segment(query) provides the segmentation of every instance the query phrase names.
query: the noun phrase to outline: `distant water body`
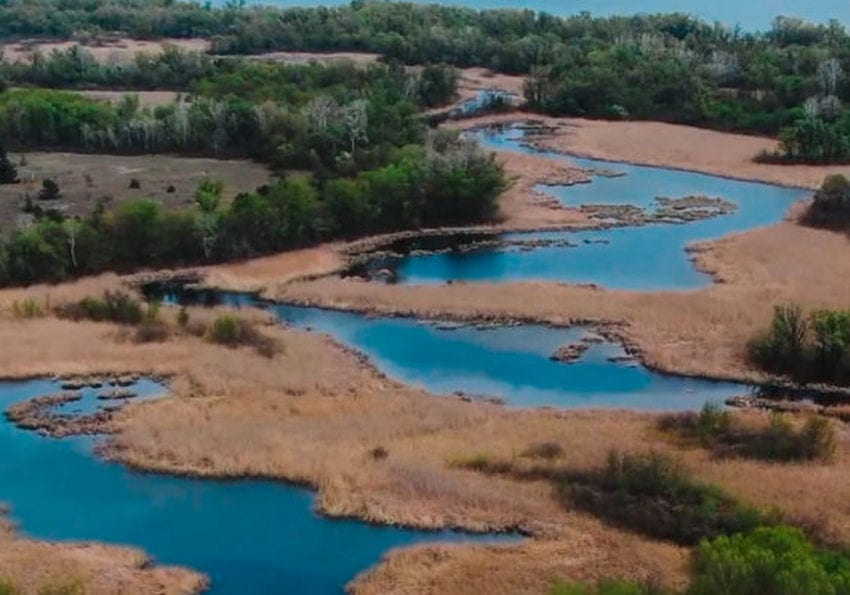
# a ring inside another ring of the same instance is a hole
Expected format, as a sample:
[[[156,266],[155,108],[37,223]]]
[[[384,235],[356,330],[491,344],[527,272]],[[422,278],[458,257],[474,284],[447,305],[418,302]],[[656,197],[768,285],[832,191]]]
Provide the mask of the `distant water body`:
[[[478,9],[531,9],[563,16],[571,15],[586,11],[595,16],[623,15],[683,12],[711,22],[718,21],[731,26],[739,25],[746,30],[764,30],[769,28],[774,18],[779,15],[801,18],[810,22],[825,23],[832,19],[836,19],[846,25],[850,25],[850,0],[660,0],[645,0],[638,2],[631,0],[530,0],[526,2],[519,0],[456,0],[444,3],[460,5]],[[268,4],[285,7],[300,6],[342,5],[349,2],[337,0],[252,0],[251,4]]]

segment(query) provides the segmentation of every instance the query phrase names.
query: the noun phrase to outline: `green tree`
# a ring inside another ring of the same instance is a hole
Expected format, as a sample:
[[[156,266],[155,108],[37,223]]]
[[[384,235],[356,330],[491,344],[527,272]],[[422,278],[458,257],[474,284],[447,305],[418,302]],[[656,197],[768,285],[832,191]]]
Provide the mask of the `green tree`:
[[[14,184],[19,182],[17,168],[11,161],[8,156],[4,144],[0,143],[0,184]]]
[[[817,551],[799,530],[791,527],[758,528],[751,533],[720,537],[700,544],[695,557],[695,577],[687,595],[801,595],[847,595],[850,591],[850,561],[843,556]]]

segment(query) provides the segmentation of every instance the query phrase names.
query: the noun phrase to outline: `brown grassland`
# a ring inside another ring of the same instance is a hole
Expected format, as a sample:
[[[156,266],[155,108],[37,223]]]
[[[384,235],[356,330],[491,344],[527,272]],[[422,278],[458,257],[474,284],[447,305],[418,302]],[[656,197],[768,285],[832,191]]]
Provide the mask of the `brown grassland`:
[[[426,528],[457,527],[476,531],[519,529],[532,537],[521,544],[488,547],[430,546],[396,553],[356,583],[358,593],[453,592],[462,584],[476,592],[541,592],[557,577],[594,580],[605,576],[659,579],[668,584],[681,584],[685,576],[687,550],[608,527],[597,519],[559,505],[548,482],[522,482],[454,468],[453,461],[484,454],[496,460],[513,460],[539,441],[558,442],[564,451],[557,465],[578,470],[602,464],[609,449],[636,452],[650,450],[676,452],[697,475],[756,505],[780,508],[790,516],[829,535],[850,539],[850,512],[844,504],[850,494],[850,476],[845,472],[850,453],[843,430],[835,464],[780,465],[713,458],[701,450],[682,450],[654,433],[654,415],[623,411],[515,410],[487,403],[430,395],[384,377],[359,357],[323,336],[269,326],[263,330],[283,342],[284,352],[271,361],[247,349],[229,350],[192,338],[175,338],[165,343],[140,345],[123,339],[119,329],[107,324],[76,323],[48,318],[23,321],[6,318],[0,324],[0,344],[6,345],[0,376],[19,377],[48,373],[74,374],[134,372],[171,375],[171,397],[129,406],[117,416],[105,454],[137,468],[210,477],[261,476],[308,484],[318,489],[318,506],[325,514]],[[103,278],[53,293],[54,303],[109,284],[117,279]],[[388,453],[385,459],[371,454],[379,446]],[[214,314],[192,309],[192,318]]]
[[[0,577],[9,582],[21,593],[73,593],[84,592],[91,595],[105,595],[117,593],[132,593],[142,595],[179,595],[197,592],[206,584],[206,579],[193,571],[181,568],[152,566],[143,552],[129,548],[90,543],[47,543],[19,537],[7,522],[0,520]]]
[[[16,164],[24,157],[26,165],[17,167],[21,184],[0,185],[0,228],[12,225],[24,215],[21,210],[27,196],[45,208],[56,208],[68,215],[87,215],[99,198],[110,197],[107,208],[112,208],[125,201],[150,197],[169,207],[180,208],[194,204],[193,195],[198,185],[204,178],[211,177],[223,182],[225,199],[229,199],[239,192],[249,191],[270,180],[270,173],[265,166],[245,160],[219,160],[204,158],[187,158],[164,155],[118,156],[97,154],[28,152],[9,155]],[[36,200],[45,178],[53,179],[59,186],[62,198],[47,202]],[[140,189],[128,188],[132,179],[139,180]],[[171,185],[175,192],[167,192]]]

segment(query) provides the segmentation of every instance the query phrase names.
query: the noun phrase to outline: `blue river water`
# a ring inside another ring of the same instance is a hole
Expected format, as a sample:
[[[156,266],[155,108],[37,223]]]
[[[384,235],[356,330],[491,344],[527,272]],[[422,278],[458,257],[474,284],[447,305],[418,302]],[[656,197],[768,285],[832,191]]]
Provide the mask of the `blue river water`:
[[[169,304],[219,303],[237,307],[248,306],[266,307],[284,323],[302,329],[329,334],[336,340],[365,354],[378,369],[398,380],[438,394],[462,393],[471,397],[496,397],[513,407],[606,408],[628,408],[646,410],[698,410],[705,402],[722,403],[726,398],[748,392],[747,385],[661,374],[647,369],[628,356],[620,344],[605,340],[588,327],[565,328],[531,324],[492,326],[461,325],[399,317],[378,317],[326,309],[265,303],[245,294],[174,288],[151,287],[148,294]],[[550,358],[559,347],[585,342],[588,349],[575,361],[568,364]]]
[[[437,393],[461,392],[472,395],[498,396],[511,406],[550,406],[566,408],[631,408],[647,410],[673,410],[696,409],[708,401],[721,402],[728,397],[746,392],[745,385],[657,374],[628,359],[621,345],[605,341],[590,343],[587,351],[574,363],[555,362],[550,357],[558,347],[578,343],[592,331],[581,327],[555,328],[538,325],[451,328],[405,318],[374,318],[352,313],[278,305],[270,307],[281,319],[298,327],[324,332],[365,354],[382,371],[409,384],[418,385]]]
[[[630,204],[648,208],[657,197],[679,198],[691,195],[719,197],[737,204],[736,212],[699,221],[682,224],[663,223],[596,231],[505,234],[505,240],[561,239],[569,241],[574,247],[552,246],[528,250],[492,248],[463,252],[440,253],[411,256],[392,264],[397,282],[414,284],[443,283],[447,281],[501,281],[544,280],[577,283],[594,283],[608,288],[646,291],[693,289],[709,285],[712,278],[694,268],[685,247],[695,241],[708,240],[780,221],[792,203],[809,195],[808,191],[676,170],[570,157],[570,161],[583,168],[621,172],[626,175],[614,177],[594,176],[591,184],[540,188],[557,197],[564,205],[601,204]],[[479,133],[480,140],[486,147],[538,154],[564,159],[561,155],[537,151],[524,145],[520,129],[509,129],[504,131]]]
[[[478,9],[529,9],[562,16],[574,15],[586,11],[595,16],[626,15],[680,12],[692,15],[711,22],[718,21],[729,26],[739,25],[747,31],[767,31],[775,17],[781,15],[824,24],[834,18],[844,24],[850,24],[850,4],[844,0],[752,0],[746,3],[735,0],[715,0],[708,2],[700,0],[594,0],[453,0],[442,3],[463,6]],[[296,6],[326,6],[349,4],[349,0],[250,0],[249,4],[263,4],[287,7]]]
[[[225,481],[200,480],[132,471],[118,464],[104,462],[92,455],[93,437],[53,439],[19,429],[2,417],[0,431],[0,500],[11,505],[11,514],[26,535],[49,540],[90,540],[141,547],[159,563],[184,565],[208,574],[212,581],[211,594],[337,594],[358,573],[375,564],[388,549],[424,542],[473,540],[492,544],[517,539],[513,536],[474,536],[451,532],[420,532],[385,526],[374,526],[355,521],[326,519],[312,512],[313,492],[278,482],[249,480]],[[58,383],[46,380],[0,382],[0,410],[25,399],[61,392]],[[143,382],[133,388],[142,397],[151,397],[166,390],[153,382]],[[90,401],[98,390],[87,390],[84,401]]]

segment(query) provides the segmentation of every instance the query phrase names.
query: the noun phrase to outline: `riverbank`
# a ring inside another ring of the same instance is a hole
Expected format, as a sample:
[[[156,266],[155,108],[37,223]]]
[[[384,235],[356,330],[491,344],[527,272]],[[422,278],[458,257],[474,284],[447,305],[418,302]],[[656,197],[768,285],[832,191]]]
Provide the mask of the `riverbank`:
[[[459,283],[419,286],[392,285],[329,277],[268,288],[263,297],[286,302],[359,311],[364,313],[455,319],[522,320],[562,325],[580,322],[608,324],[647,365],[666,372],[725,379],[764,380],[746,361],[745,346],[752,336],[767,327],[775,304],[795,302],[807,308],[844,307],[850,268],[850,245],[843,235],[809,228],[787,221],[768,228],[763,228],[692,246],[691,253],[697,267],[712,274],[717,283],[703,289],[687,291],[645,292],[608,290],[600,287],[538,282],[510,283]],[[831,262],[830,274],[825,276],[822,263]]]
[[[21,593],[86,593],[92,595],[106,595],[122,592],[144,595],[185,595],[201,592],[208,583],[205,577],[186,568],[156,566],[142,551],[131,548],[92,543],[66,543],[39,541],[20,536],[9,522],[0,519],[0,577]]]
[[[688,126],[648,121],[609,121],[550,117],[532,113],[516,112],[478,117],[446,124],[464,129],[520,123],[531,121],[541,126],[530,141],[536,148],[584,157],[693,171],[726,177],[803,188],[817,188],[828,174],[848,172],[848,166],[790,165],[755,163],[754,157],[763,150],[773,151],[778,145],[775,139],[722,132]]]

